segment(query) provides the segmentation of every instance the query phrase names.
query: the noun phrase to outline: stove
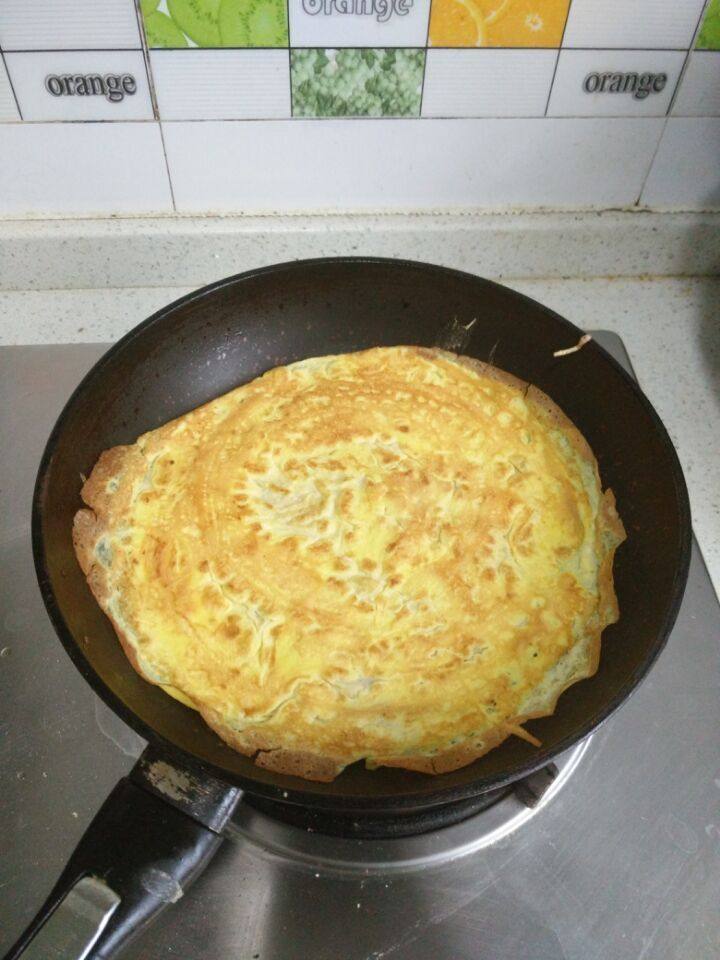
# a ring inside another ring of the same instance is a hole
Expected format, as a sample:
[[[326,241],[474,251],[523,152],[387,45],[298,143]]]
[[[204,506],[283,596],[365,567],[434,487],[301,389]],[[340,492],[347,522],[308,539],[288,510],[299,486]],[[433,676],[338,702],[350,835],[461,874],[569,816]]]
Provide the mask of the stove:
[[[246,799],[236,812],[228,832],[231,838],[248,843],[296,863],[323,866],[342,873],[396,873],[449,862],[495,844],[519,828],[551,801],[568,780],[590,745],[592,736],[564,754],[547,767],[508,789],[488,794],[476,800],[454,802],[431,812],[358,821],[353,821],[352,816],[330,815],[325,811],[306,812],[303,808],[279,810],[280,805],[256,799]]]
[[[624,707],[588,739],[513,789],[407,820],[382,819],[360,827],[349,816],[309,814],[249,797],[239,807],[220,853],[195,886],[124,954],[130,960],[382,960],[715,960],[720,952],[720,606],[695,543],[686,594],[671,640],[647,679]],[[3,824],[0,858],[0,955],[13,942],[46,895],[80,836],[110,789],[131,767],[145,744],[94,695],[67,658],[44,612],[32,566],[29,523],[32,486],[42,448],[65,398],[107,345],[0,347],[2,525],[0,581],[0,759]],[[594,336],[629,368],[629,361],[618,336],[602,332]]]

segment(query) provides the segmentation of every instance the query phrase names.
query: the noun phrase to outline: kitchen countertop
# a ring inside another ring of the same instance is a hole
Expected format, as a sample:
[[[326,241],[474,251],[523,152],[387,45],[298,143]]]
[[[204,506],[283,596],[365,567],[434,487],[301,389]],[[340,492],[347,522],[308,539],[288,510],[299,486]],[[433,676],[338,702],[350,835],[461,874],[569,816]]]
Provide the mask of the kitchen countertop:
[[[720,406],[720,324],[716,307],[720,299],[720,279],[705,277],[623,278],[587,279],[517,279],[504,282],[551,307],[583,329],[608,329],[621,334],[633,362],[638,380],[665,423],[678,450],[690,492],[694,528],[716,591],[720,593]],[[11,291],[0,292],[0,344],[23,344],[114,341],[155,310],[194,288],[173,286],[145,288]]]

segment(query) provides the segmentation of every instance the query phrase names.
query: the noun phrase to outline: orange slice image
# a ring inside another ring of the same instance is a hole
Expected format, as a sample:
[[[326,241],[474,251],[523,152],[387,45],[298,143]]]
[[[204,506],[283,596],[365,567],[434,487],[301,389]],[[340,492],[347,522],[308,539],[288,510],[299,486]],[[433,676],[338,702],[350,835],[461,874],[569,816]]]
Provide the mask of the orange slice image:
[[[437,47],[559,47],[569,6],[569,0],[432,0],[429,36],[429,45]]]

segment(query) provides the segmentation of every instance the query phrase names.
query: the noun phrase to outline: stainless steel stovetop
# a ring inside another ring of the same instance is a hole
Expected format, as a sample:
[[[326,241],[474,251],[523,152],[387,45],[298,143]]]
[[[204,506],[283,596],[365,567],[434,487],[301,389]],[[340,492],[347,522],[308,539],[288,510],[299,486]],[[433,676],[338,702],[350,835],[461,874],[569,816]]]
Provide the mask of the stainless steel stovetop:
[[[277,823],[242,805],[231,836],[203,878],[126,953],[128,960],[382,960],[717,960],[720,946],[720,608],[696,544],[686,594],[670,643],[640,690],[594,736],[559,761],[559,775],[533,810],[512,796],[462,824],[419,837],[388,842],[331,839]],[[1,513],[0,620],[0,955],[12,943],[43,900],[76,842],[114,783],[129,770],[144,743],[96,698],[63,651],[44,612],[32,566],[29,523],[32,486],[42,448],[64,399],[105,348],[104,344],[0,348]],[[627,363],[621,340],[610,333],[596,338]]]

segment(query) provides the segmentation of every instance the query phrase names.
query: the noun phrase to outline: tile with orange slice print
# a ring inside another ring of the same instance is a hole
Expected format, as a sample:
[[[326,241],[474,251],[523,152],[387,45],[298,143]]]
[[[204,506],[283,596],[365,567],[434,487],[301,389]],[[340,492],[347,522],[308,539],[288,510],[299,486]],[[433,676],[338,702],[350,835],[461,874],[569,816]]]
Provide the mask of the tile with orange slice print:
[[[570,0],[432,0],[429,34],[429,45],[436,47],[547,47],[556,48],[560,46]]]

